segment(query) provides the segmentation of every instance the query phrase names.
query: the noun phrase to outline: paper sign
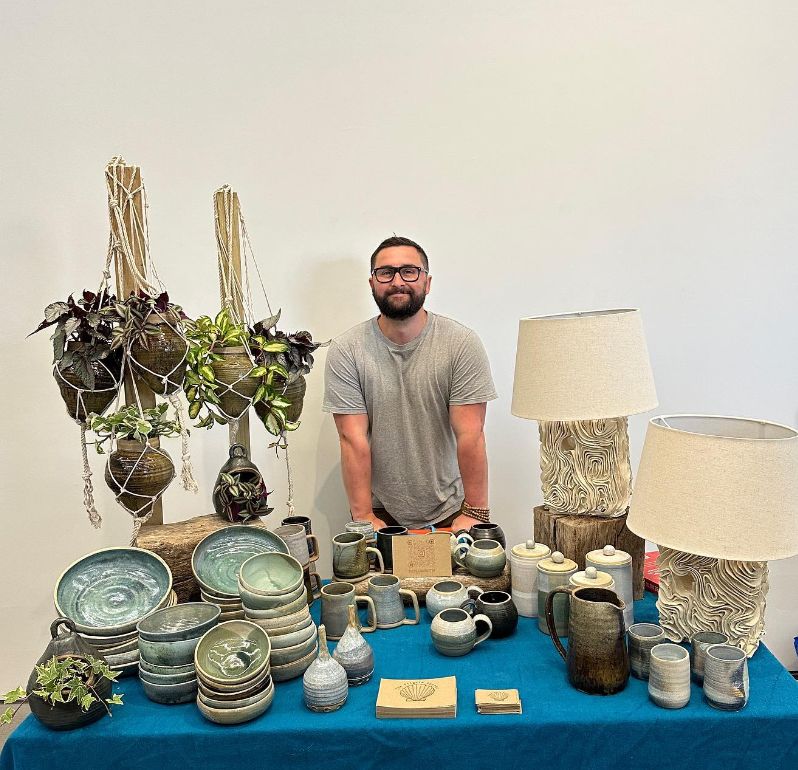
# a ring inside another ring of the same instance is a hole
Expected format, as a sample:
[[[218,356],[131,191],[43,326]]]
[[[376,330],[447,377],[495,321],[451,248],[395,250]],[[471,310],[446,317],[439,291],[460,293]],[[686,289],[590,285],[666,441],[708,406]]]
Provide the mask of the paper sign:
[[[393,574],[399,577],[447,577],[452,575],[450,537],[449,533],[430,533],[391,538],[393,549]]]

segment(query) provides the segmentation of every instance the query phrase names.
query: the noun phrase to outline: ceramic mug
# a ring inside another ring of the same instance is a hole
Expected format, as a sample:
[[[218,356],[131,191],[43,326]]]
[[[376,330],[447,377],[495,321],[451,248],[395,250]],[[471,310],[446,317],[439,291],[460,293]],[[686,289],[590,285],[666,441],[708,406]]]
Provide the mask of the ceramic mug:
[[[691,646],[690,654],[691,674],[692,678],[697,684],[702,685],[704,680],[704,671],[706,652],[711,645],[728,643],[728,638],[725,634],[718,632],[698,632],[690,638]]]
[[[477,577],[484,578],[496,577],[503,572],[506,562],[506,553],[497,541],[488,539],[474,541],[471,545],[461,544],[456,547],[453,552],[453,557],[456,564],[464,568],[471,574]]]
[[[509,636],[515,632],[518,622],[518,612],[510,594],[504,591],[493,590],[485,591],[477,587],[473,587],[468,590],[469,598],[460,606],[471,615],[483,614],[491,620],[492,626],[491,638],[497,639]]]
[[[646,681],[649,677],[651,651],[654,646],[668,641],[663,629],[658,624],[641,622],[631,625],[628,630],[628,644],[631,673],[634,677]]]
[[[663,643],[655,646],[651,649],[648,692],[651,700],[657,705],[664,708],[678,709],[688,705],[690,698],[690,662],[687,650],[677,644],[669,643]]]
[[[300,524],[305,530],[308,535],[312,535],[312,526],[311,519],[306,516],[297,515],[284,518],[281,522],[281,525]],[[318,548],[316,548],[311,554],[311,556],[319,556]],[[317,541],[312,544],[317,547]]]
[[[465,610],[457,608],[443,610],[433,618],[431,626],[431,634],[434,646],[440,654],[452,657],[466,655],[476,646],[489,637],[492,631],[492,624],[489,618],[483,615],[477,615],[472,618]],[[484,630],[480,631],[480,625]]]
[[[706,702],[714,708],[729,711],[741,710],[748,702],[749,688],[749,679],[746,654],[743,650],[728,644],[718,644],[707,647],[704,665],[703,692]]]
[[[498,524],[490,523],[483,523],[482,522],[472,525],[469,531],[472,541],[488,539],[497,541],[503,548],[506,548],[506,540],[502,529]]]
[[[384,573],[384,564],[382,554],[375,548],[367,546],[365,535],[355,532],[345,532],[337,535],[333,538],[333,573],[336,578],[358,579],[367,575],[369,571],[368,553],[375,554],[377,561],[377,572]]]
[[[364,604],[368,610],[369,625],[359,628],[362,633],[372,632],[377,629],[376,620],[376,610],[373,600],[368,596],[356,596],[354,585],[344,582],[331,582],[321,587],[321,623],[326,627],[328,639],[335,640],[340,639],[347,627],[349,619],[348,614],[348,606],[353,605]]]
[[[460,608],[463,603],[469,598],[471,589],[481,590],[474,586],[466,588],[462,583],[456,580],[451,579],[437,582],[430,588],[426,595],[426,608],[432,618],[444,609]]]
[[[285,543],[289,549],[289,553],[303,566],[307,566],[310,562],[318,559],[319,548],[318,541],[315,535],[309,534],[301,524],[289,524],[278,527],[274,531]]]
[[[358,532],[364,534],[368,542],[373,542],[376,536],[373,524],[368,521],[353,520],[345,524],[345,530],[349,532]]]
[[[420,622],[420,611],[418,601],[415,592],[407,589],[402,589],[399,578],[393,575],[377,575],[368,580],[368,595],[372,598],[376,611],[377,627],[383,629],[395,628],[401,625],[414,625]],[[406,617],[402,596],[410,597],[415,617],[410,618]]]
[[[376,545],[382,556],[384,566],[386,570],[392,570],[393,564],[392,558],[393,538],[399,536],[405,536],[408,532],[407,528],[402,526],[387,526],[376,531]]]

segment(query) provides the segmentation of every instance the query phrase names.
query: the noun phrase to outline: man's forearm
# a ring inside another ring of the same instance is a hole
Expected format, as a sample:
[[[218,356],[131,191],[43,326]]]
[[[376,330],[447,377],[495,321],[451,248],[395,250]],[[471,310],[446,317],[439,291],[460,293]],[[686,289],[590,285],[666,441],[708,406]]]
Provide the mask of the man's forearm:
[[[371,452],[368,442],[358,442],[341,439],[340,443],[341,455],[342,476],[352,514],[355,519],[366,519],[373,515],[372,504],[371,479]]]
[[[489,507],[488,481],[488,466],[484,432],[465,435],[458,439],[457,446],[457,452],[458,462],[464,488],[465,501],[474,507],[483,508]]]

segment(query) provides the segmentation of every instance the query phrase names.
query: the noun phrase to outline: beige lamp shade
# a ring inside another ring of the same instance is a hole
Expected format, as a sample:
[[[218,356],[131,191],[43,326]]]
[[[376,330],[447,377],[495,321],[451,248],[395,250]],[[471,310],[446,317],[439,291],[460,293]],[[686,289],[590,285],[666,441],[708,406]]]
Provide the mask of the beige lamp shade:
[[[563,421],[592,420],[625,416],[650,410],[657,406],[657,399],[640,312],[636,309],[612,309],[526,318],[520,321],[516,359],[512,406],[514,416],[543,421]]]
[[[671,415],[653,418],[649,423],[627,522],[629,530],[660,545],[701,556],[740,561],[764,561],[788,557],[798,553],[798,432],[789,427],[766,421],[732,417],[697,415]]]

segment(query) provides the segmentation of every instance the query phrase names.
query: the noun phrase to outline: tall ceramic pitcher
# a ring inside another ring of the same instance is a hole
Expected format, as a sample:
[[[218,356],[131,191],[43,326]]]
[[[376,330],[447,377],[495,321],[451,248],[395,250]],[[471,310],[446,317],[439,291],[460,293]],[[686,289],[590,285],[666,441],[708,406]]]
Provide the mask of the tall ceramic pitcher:
[[[624,602],[611,590],[599,588],[557,587],[548,594],[545,609],[546,619],[553,643],[566,663],[569,682],[578,690],[592,694],[613,694],[624,689],[629,678],[630,666],[625,637]],[[567,652],[556,634],[553,601],[557,593],[569,594],[570,613]]]

